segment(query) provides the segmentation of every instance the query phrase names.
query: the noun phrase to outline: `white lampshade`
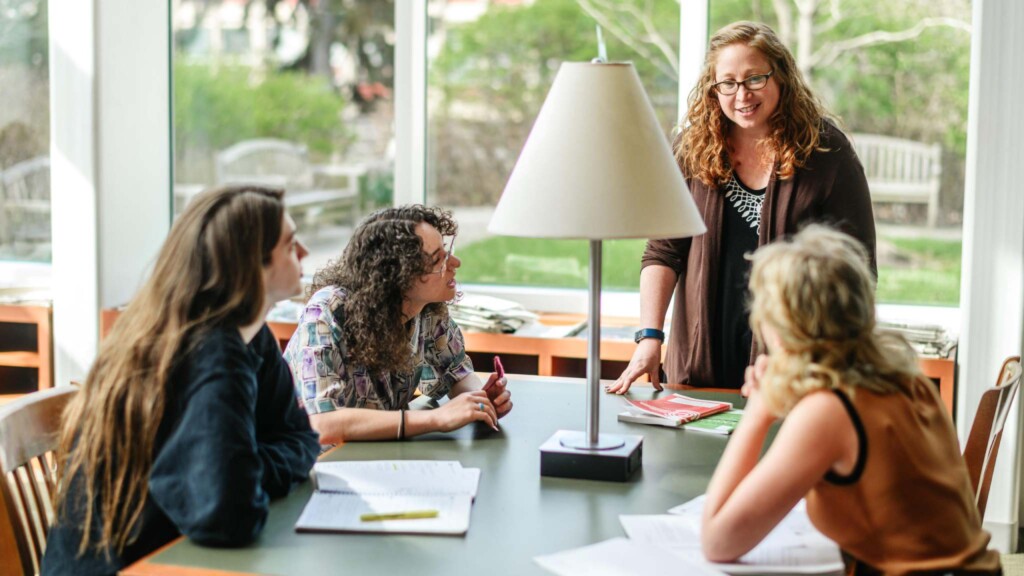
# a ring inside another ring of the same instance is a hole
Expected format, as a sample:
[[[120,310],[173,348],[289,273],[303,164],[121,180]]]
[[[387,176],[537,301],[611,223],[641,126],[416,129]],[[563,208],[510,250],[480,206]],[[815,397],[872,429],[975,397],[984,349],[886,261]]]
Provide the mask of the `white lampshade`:
[[[567,63],[563,62],[487,228],[492,234],[524,237],[589,239],[690,237],[707,231],[682,177],[668,143],[631,63]]]

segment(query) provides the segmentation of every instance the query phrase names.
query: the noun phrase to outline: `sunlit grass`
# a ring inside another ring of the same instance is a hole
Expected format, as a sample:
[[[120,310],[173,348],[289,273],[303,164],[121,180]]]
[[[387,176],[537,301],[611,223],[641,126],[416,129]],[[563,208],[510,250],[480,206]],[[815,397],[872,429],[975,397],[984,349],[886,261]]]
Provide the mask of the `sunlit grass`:
[[[588,244],[583,241],[493,237],[460,247],[457,254],[464,261],[458,275],[462,282],[469,283],[570,288],[586,288],[589,257]],[[885,264],[880,265],[877,299],[881,302],[956,306],[959,302],[961,241],[957,240],[878,238],[892,245],[907,264]],[[645,244],[645,240],[619,240],[603,242],[603,289],[635,291],[639,289],[640,258]]]

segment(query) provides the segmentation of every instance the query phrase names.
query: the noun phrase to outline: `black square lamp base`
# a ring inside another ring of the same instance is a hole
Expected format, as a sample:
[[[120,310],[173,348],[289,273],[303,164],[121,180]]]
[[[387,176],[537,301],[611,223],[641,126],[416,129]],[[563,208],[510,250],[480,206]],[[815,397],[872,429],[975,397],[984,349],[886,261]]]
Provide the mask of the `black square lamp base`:
[[[610,444],[623,443],[618,447],[606,449],[594,449],[586,448],[583,439],[584,432],[559,430],[540,447],[541,457],[541,475],[557,477],[608,481],[627,482],[642,465],[642,435],[617,435],[610,437],[618,441]],[[605,435],[599,435],[602,440],[610,438]]]

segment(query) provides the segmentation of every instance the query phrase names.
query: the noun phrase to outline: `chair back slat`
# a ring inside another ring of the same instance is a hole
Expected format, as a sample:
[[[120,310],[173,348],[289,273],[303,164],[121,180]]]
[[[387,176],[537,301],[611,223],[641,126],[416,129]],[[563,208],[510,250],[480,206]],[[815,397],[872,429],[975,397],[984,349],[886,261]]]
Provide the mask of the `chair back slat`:
[[[968,438],[964,451],[964,456],[979,512],[983,519],[987,505],[988,495],[994,471],[1002,434],[1008,414],[1021,379],[1022,369],[1019,357],[1012,357],[1003,362],[996,385],[983,393]]]
[[[20,508],[19,512],[28,541],[35,570],[38,572],[45,544],[45,537],[40,525],[39,509],[36,504],[36,497],[26,468],[19,468],[9,475],[18,496]]]
[[[56,485],[56,461],[53,451],[57,448],[62,411],[76,392],[78,387],[59,387],[30,394],[0,408],[0,569],[3,573],[38,574],[48,532],[54,516],[51,501]]]

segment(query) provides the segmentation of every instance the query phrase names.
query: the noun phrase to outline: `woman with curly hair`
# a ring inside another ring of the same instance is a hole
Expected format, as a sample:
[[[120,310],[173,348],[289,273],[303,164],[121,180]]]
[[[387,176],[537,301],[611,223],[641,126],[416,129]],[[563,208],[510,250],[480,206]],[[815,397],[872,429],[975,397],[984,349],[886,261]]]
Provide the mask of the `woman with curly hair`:
[[[825,222],[838,226],[858,239],[869,251],[874,271],[875,232],[870,198],[864,171],[850,144],[806,84],[791,54],[767,24],[741,21],[722,28],[711,38],[702,75],[689,97],[689,111],[674,144],[677,161],[709,231],[698,238],[650,241],[644,254],[640,282],[642,330],[637,333],[638,346],[628,367],[608,391],[625,393],[636,379],[646,374],[660,391],[661,348],[666,311],[674,290],[675,298],[669,340],[664,361],[667,382],[705,387],[740,388],[744,370],[757,355],[747,321],[744,294],[749,265],[744,255],[782,236],[794,233],[809,222]]]
[[[445,303],[456,298],[456,272],[462,263],[453,253],[457,225],[448,212],[418,205],[384,209],[371,215],[358,226],[340,258],[315,273],[310,296],[297,328],[285,351],[300,398],[323,444],[360,440],[400,439],[434,431],[450,431],[479,420],[497,430],[497,421],[513,408],[505,380],[492,373],[485,385],[475,374],[459,328],[449,316]],[[446,395],[451,399],[434,411],[406,411],[417,389],[436,400]]]
[[[64,412],[58,458],[61,479],[55,504],[56,518],[48,537],[41,572],[45,575],[113,574],[182,534],[204,546],[240,546],[252,543],[267,521],[269,499],[285,496],[293,485],[306,479],[320,448],[307,417],[295,402],[291,375],[264,318],[274,303],[301,292],[301,261],[307,253],[284,206],[281,191],[240,185],[197,194],[173,225],[148,278],[106,337],[81,389]]]
[[[837,231],[814,224],[787,241],[767,246],[754,253],[749,287],[752,294],[750,326],[769,351],[746,370],[744,393],[748,395],[744,415],[717,467],[707,491],[701,534],[702,547],[709,561],[732,561],[752,549],[805,496],[811,522],[843,550],[850,574],[1000,574],[998,553],[987,550],[989,535],[984,532],[952,421],[931,381],[920,373],[914,352],[902,337],[881,332],[876,328],[873,278],[863,243]],[[766,454],[759,459],[770,428],[779,417],[785,419]]]

